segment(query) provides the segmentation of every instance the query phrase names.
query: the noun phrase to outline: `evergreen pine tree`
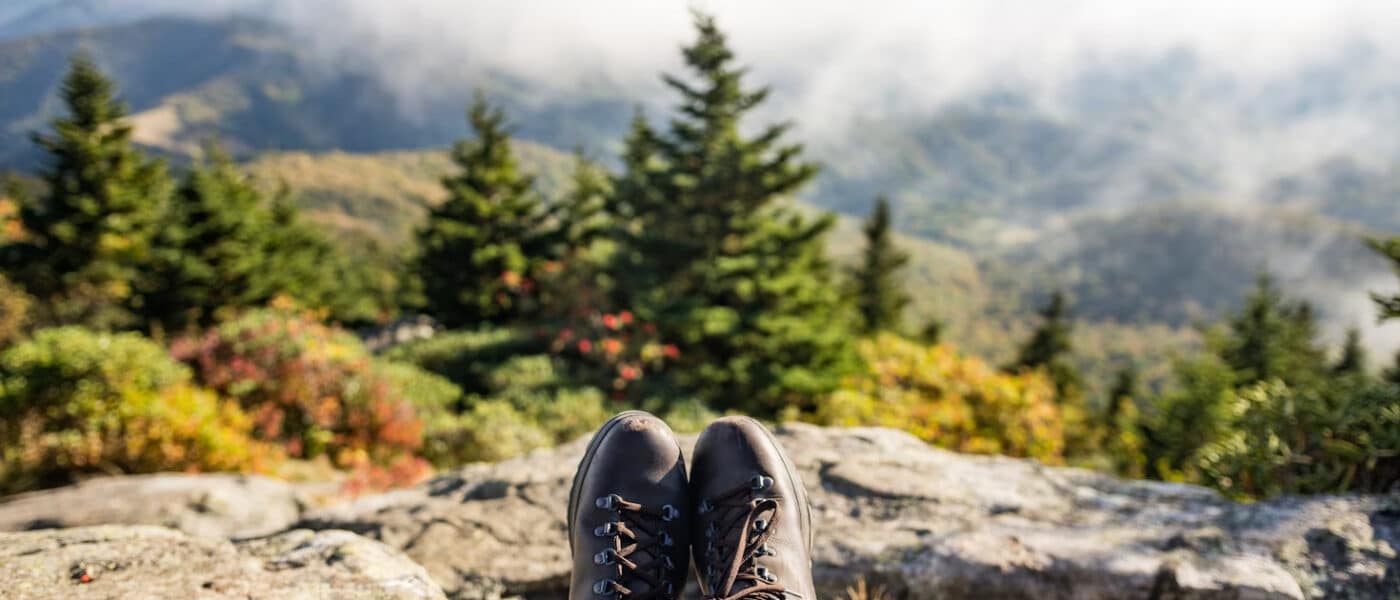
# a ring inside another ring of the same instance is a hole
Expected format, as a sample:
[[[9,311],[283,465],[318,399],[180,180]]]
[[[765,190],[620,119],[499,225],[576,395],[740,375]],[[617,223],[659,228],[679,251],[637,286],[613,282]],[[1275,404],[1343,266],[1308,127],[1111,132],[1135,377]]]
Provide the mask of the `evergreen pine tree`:
[[[430,314],[449,327],[471,326],[483,322],[504,322],[525,316],[530,308],[525,296],[543,259],[549,255],[550,237],[546,227],[547,214],[534,190],[533,178],[520,172],[512,152],[503,112],[490,106],[479,94],[468,115],[476,138],[457,142],[451,155],[460,172],[443,179],[450,197],[431,211],[426,225],[419,233],[420,254],[418,268]]]
[[[1131,364],[1122,368],[1115,374],[1113,384],[1110,388],[1109,395],[1110,405],[1115,405],[1122,399],[1134,400],[1139,397],[1140,389],[1139,374],[1136,366]]]
[[[1376,239],[1368,240],[1368,245],[1391,262],[1394,272],[1400,277],[1400,236],[1387,239]],[[1381,320],[1400,318],[1400,293],[1392,295],[1372,294],[1373,298],[1379,307]]]
[[[567,192],[554,209],[557,248],[554,255],[567,257],[588,248],[607,233],[609,227],[608,200],[611,195],[611,183],[605,170],[580,152],[576,150],[574,158],[574,169],[571,176],[571,184]]]
[[[898,277],[898,271],[908,263],[909,255],[894,246],[890,226],[890,209],[886,198],[878,197],[874,209],[864,226],[865,246],[860,263],[852,269],[851,278],[856,305],[861,319],[861,326],[866,333],[895,329],[899,326],[904,308],[908,305],[910,299]]]
[[[711,17],[696,14],[697,40],[682,51],[693,78],[665,77],[665,82],[681,96],[679,109],[664,135],[657,133],[640,116],[634,122],[623,157],[625,171],[616,182],[614,210],[621,220],[615,232],[621,246],[613,271],[620,281],[618,297],[645,319],[654,321],[662,338],[681,347],[680,356],[666,373],[671,384],[718,407],[770,415],[787,406],[804,403],[834,388],[853,355],[849,337],[839,330],[841,306],[823,246],[833,218],[808,219],[779,202],[814,177],[817,168],[800,160],[800,146],[782,142],[787,125],[769,126],[748,137],[740,129],[741,118],[765,99],[767,90],[747,90],[724,37]]]
[[[139,298],[136,293],[143,266],[148,262],[151,243],[172,188],[163,164],[146,159],[131,143],[132,128],[124,119],[127,109],[116,99],[115,84],[103,75],[88,56],[76,55],[62,84],[61,97],[68,113],[51,121],[51,134],[34,134],[33,139],[49,156],[41,174],[46,190],[40,197],[21,197],[20,219],[28,237],[7,247],[4,266],[13,279],[39,299],[47,321],[78,323],[101,328],[124,327],[136,324],[132,311]]]
[[[1345,341],[1339,358],[1332,368],[1332,374],[1337,375],[1356,375],[1365,373],[1367,359],[1365,350],[1361,343],[1360,332],[1355,326],[1347,329]]]
[[[566,319],[591,318],[593,313],[607,308],[610,283],[606,275],[608,245],[598,243],[605,240],[611,226],[609,203],[612,193],[608,172],[577,151],[569,189],[551,209],[554,223],[551,230],[553,245],[549,258],[540,274],[538,297],[541,317]]]
[[[1081,377],[1069,359],[1072,349],[1072,325],[1069,318],[1067,302],[1063,293],[1056,290],[1040,313],[1042,323],[1020,351],[1011,368],[1029,369],[1044,368],[1054,382],[1058,396],[1062,402],[1079,399],[1081,388]]]
[[[1115,473],[1122,476],[1140,478],[1146,473],[1145,441],[1138,404],[1140,392],[1139,374],[1135,365],[1130,364],[1117,372],[1109,392],[1107,405],[1104,409],[1103,428],[1105,432],[1104,448]]]
[[[1394,357],[1392,365],[1383,372],[1383,376],[1384,380],[1396,385],[1400,385],[1400,352],[1397,352]]]
[[[1239,385],[1278,379],[1290,385],[1306,384],[1314,380],[1325,367],[1325,354],[1316,344],[1316,320],[1310,305],[1288,301],[1266,273],[1259,277],[1255,290],[1247,297],[1241,311],[1229,319],[1229,334],[1221,353],[1222,358],[1236,372]]]
[[[262,240],[262,256],[265,272],[250,281],[254,284],[248,296],[256,299],[286,297],[307,308],[322,310],[332,319],[353,324],[380,321],[392,307],[375,291],[384,288],[372,280],[377,274],[372,266],[351,260],[317,227],[303,221],[300,212],[285,189],[275,195],[268,204],[265,234]]]
[[[172,331],[211,325],[219,309],[240,309],[264,304],[276,290],[260,279],[276,276],[267,252],[271,216],[262,195],[221,150],[210,145],[208,162],[194,167],[185,177],[164,219],[154,247],[151,272],[143,293],[142,311],[148,323]]]
[[[356,323],[374,320],[388,304],[374,293],[375,286],[369,266],[352,261],[316,227],[304,222],[285,188],[269,199],[219,148],[210,145],[206,162],[194,166],[183,180],[157,235],[142,293],[142,312],[150,328],[176,332],[209,325],[240,310],[261,306],[278,297],[285,297],[306,308],[324,311],[331,319]]]
[[[1393,271],[1400,277],[1400,235],[1387,239],[1372,239],[1367,241],[1368,245],[1391,262]],[[1392,295],[1372,294],[1373,298],[1377,304],[1381,321],[1400,317],[1400,293]],[[1387,381],[1400,385],[1400,351],[1394,357],[1393,366],[1385,370],[1383,376]]]
[[[920,342],[930,345],[935,345],[941,343],[946,326],[942,320],[935,318],[929,318],[918,332]]]

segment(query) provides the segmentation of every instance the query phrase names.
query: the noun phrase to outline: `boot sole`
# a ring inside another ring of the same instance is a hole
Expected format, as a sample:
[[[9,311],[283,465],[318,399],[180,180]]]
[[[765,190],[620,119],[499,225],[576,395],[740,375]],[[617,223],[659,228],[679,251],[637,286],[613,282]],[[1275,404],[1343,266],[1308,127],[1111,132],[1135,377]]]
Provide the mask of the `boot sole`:
[[[616,415],[600,427],[590,442],[581,460],[572,482],[568,505],[567,523],[571,554],[574,550],[574,538],[575,518],[578,496],[585,476],[602,441],[610,431],[626,418],[639,416],[656,417],[645,411],[637,410],[628,410]]]
[[[811,557],[814,544],[814,531],[810,503],[806,488],[791,459],[770,430],[760,422],[750,417],[743,417],[758,427],[764,434],[777,451],[797,496],[800,513],[806,529],[806,541],[808,556]]]

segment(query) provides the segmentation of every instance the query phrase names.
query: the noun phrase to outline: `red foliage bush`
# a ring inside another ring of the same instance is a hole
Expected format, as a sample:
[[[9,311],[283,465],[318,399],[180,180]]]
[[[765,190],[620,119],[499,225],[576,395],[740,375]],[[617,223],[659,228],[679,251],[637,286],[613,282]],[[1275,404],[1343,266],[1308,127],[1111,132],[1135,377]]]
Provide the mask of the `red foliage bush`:
[[[328,457],[338,468],[367,469],[373,466],[389,466],[393,475],[375,475],[372,479],[412,479],[406,472],[422,440],[423,426],[412,403],[402,395],[390,379],[381,373],[358,339],[341,330],[321,324],[308,316],[287,310],[263,310],[209,330],[201,336],[177,340],[171,347],[172,355],[193,367],[198,383],[236,400],[253,419],[253,434],[259,438],[279,444],[290,458]]]

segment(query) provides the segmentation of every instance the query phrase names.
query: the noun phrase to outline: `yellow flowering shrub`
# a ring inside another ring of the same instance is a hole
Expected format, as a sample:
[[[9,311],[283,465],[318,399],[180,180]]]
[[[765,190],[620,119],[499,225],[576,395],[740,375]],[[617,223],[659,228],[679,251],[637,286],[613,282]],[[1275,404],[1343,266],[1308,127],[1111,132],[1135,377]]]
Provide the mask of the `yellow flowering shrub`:
[[[61,484],[83,475],[177,471],[259,470],[277,457],[275,450],[250,438],[251,420],[235,403],[192,385],[189,370],[172,359],[162,347],[136,334],[99,333],[74,327],[38,331],[34,337],[0,353],[0,489],[11,491]]]
[[[868,368],[862,374],[847,379],[840,390],[818,402],[817,408],[801,418],[829,426],[880,426],[904,430],[936,446],[962,452],[1029,457],[1052,463],[1062,462],[1064,447],[1064,427],[1062,411],[1056,404],[1053,383],[1041,373],[1007,374],[978,358],[963,356],[950,345],[925,346],[887,333],[860,343],[859,350]]]

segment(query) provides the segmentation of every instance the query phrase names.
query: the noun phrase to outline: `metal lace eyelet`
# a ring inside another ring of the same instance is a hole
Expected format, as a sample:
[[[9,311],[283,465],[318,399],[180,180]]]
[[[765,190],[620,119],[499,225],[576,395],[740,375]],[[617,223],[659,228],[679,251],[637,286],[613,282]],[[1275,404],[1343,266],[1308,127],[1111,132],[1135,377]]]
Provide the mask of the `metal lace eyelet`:
[[[615,493],[604,497],[600,497],[595,500],[595,506],[598,508],[608,510],[613,510],[620,499]]]
[[[673,506],[668,504],[663,506],[661,510],[662,514],[662,519],[667,522],[673,521],[679,517],[679,511]]]
[[[766,520],[760,519],[754,521],[753,526],[756,533],[761,533],[767,530],[769,526],[769,522]]]
[[[757,556],[770,556],[775,555],[775,553],[768,544],[765,543],[760,546],[756,553]]]
[[[594,593],[601,596],[610,594],[610,591],[614,583],[611,579],[602,579],[596,581],[592,588]]]
[[[667,547],[672,547],[674,544],[674,539],[669,533],[663,532],[662,535],[662,546]]]
[[[664,586],[664,593],[668,599],[673,598],[675,593],[674,584],[668,581],[663,584]]]
[[[756,575],[761,579],[769,583],[775,583],[777,580],[776,576],[771,573],[767,568],[761,566],[756,568]]]
[[[663,557],[663,568],[669,572],[676,571],[675,565],[671,557],[668,555]]]
[[[595,554],[594,561],[596,565],[610,565],[614,564],[616,555],[614,549],[605,549]]]
[[[601,525],[595,528],[594,533],[596,537],[612,537],[618,534],[617,523],[610,522],[603,525]]]
[[[708,523],[706,528],[705,535],[707,539],[712,539],[718,534],[718,530],[714,522]]]
[[[772,478],[762,475],[756,475],[751,479],[750,484],[752,491],[761,491],[767,489],[772,486],[774,482]]]
[[[702,515],[707,514],[713,510],[713,505],[706,499],[701,502],[697,509],[697,514]]]

